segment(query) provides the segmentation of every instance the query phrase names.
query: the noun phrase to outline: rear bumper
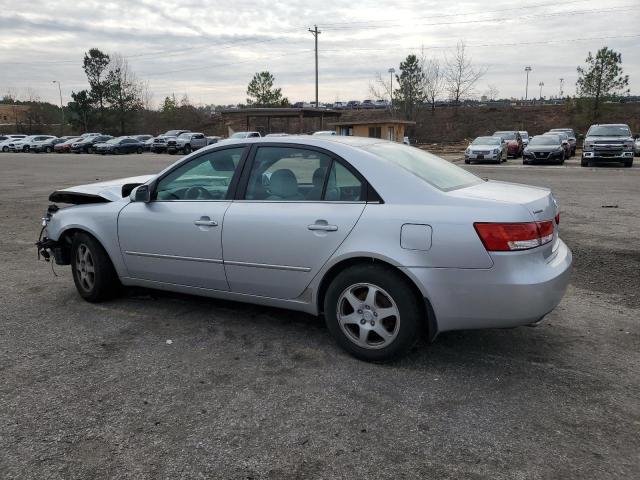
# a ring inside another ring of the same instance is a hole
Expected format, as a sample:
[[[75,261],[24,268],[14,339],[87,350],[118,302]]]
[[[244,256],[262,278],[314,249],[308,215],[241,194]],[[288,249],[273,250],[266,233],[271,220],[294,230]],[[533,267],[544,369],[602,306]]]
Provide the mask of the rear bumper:
[[[531,324],[541,319],[558,305],[565,293],[569,283],[572,261],[571,250],[558,238],[554,252],[545,260],[540,252],[509,252],[504,254],[492,255],[494,266],[489,269],[458,269],[406,268],[407,273],[416,280],[431,304],[436,318],[438,331],[489,328],[505,328]]]

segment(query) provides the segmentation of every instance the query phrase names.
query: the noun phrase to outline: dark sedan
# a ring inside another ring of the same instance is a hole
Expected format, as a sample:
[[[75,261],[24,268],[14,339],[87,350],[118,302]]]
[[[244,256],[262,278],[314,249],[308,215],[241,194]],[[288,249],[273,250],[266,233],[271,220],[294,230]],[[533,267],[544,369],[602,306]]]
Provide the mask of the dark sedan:
[[[78,142],[72,144],[71,149],[72,153],[93,153],[95,145],[99,143],[103,143],[113,138],[112,136],[106,135],[100,135],[84,138]]]
[[[523,164],[530,164],[535,162],[548,163],[563,164],[567,155],[560,136],[556,135],[547,134],[536,136],[530,139],[528,146],[523,150]]]
[[[142,154],[144,150],[144,144],[136,139],[129,137],[117,137],[109,140],[103,143],[99,143],[94,146],[95,153],[103,154],[118,154],[135,153]]]
[[[52,138],[46,141],[37,143],[37,144],[32,146],[30,150],[33,152],[38,153],[44,152],[49,153],[53,152],[56,145],[63,143],[68,140],[65,138]]]

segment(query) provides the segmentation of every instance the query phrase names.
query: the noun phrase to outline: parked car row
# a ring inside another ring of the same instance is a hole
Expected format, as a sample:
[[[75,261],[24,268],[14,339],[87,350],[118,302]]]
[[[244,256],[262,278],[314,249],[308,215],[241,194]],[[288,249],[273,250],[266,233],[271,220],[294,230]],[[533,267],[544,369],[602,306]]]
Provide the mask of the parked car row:
[[[318,108],[323,109],[343,110],[354,109],[385,109],[390,107],[390,102],[386,100],[378,100],[366,99],[362,101],[356,100],[351,100],[347,102],[337,101],[333,103],[319,103]],[[315,102],[297,102],[292,105],[293,108],[315,108]]]
[[[472,142],[465,151],[465,163],[469,164],[473,161],[482,161],[486,160],[500,163],[509,157],[518,158],[522,156],[524,165],[536,162],[551,162],[561,164],[568,158],[576,154],[577,138],[574,131],[569,128],[556,128],[537,136],[529,136],[528,131],[497,131],[488,137],[478,137]]]

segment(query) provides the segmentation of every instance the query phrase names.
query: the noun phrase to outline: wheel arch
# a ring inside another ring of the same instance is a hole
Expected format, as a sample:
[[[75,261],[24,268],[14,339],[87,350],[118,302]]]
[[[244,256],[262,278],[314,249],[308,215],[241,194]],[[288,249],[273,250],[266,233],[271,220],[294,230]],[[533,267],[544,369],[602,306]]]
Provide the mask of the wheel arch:
[[[62,251],[66,258],[70,259],[72,242],[75,236],[79,233],[84,233],[90,236],[102,247],[113,266],[121,277],[122,274],[121,270],[123,266],[119,260],[121,258],[114,258],[118,253],[112,251],[108,246],[107,242],[94,230],[84,225],[78,225],[75,224],[67,226],[58,233],[57,244]]]
[[[329,286],[339,273],[347,269],[357,265],[375,265],[390,269],[396,272],[404,278],[411,287],[414,293],[421,300],[420,304],[422,307],[422,316],[425,320],[429,341],[433,340],[436,336],[438,332],[436,317],[431,302],[427,293],[422,291],[418,286],[415,279],[404,270],[396,265],[386,260],[372,256],[362,255],[341,259],[327,269],[318,284],[315,302],[318,313],[323,313],[324,309],[324,300]]]

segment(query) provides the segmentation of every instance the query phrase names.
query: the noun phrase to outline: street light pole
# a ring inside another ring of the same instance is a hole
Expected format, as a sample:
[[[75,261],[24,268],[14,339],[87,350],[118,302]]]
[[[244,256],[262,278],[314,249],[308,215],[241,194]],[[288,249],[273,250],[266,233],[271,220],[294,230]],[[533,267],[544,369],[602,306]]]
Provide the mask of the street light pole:
[[[395,69],[394,68],[390,68],[389,67],[388,72],[390,75],[390,107],[392,110],[393,106],[393,74],[395,73]]]
[[[560,83],[559,96],[561,100],[563,97],[563,88],[564,78],[560,78]]]
[[[528,84],[529,72],[533,69],[529,66],[526,66],[524,70],[525,70],[526,74],[526,78],[525,97],[525,101],[529,100],[528,99]]]
[[[64,122],[65,124],[64,116],[64,111],[62,99],[61,89],[61,85],[59,81],[55,80],[51,83],[57,83],[59,90],[60,103],[61,111],[61,119],[62,117],[61,124],[61,136],[65,135],[64,134]]]
[[[541,81],[539,84],[540,90],[540,99],[542,100],[543,96],[542,98],[542,87],[544,86],[544,82]]]

